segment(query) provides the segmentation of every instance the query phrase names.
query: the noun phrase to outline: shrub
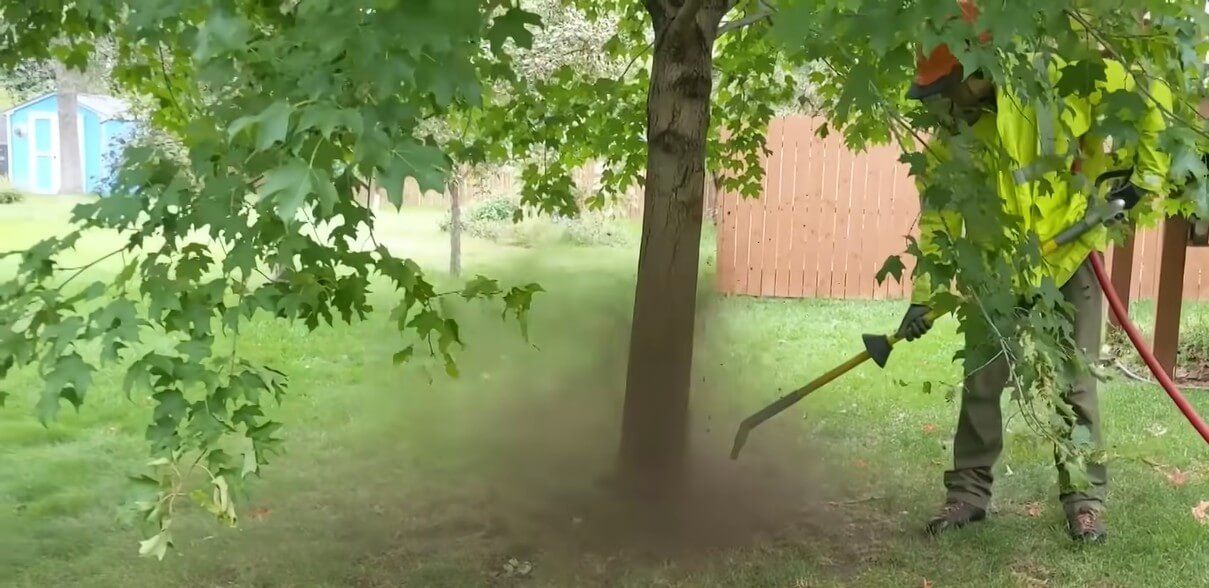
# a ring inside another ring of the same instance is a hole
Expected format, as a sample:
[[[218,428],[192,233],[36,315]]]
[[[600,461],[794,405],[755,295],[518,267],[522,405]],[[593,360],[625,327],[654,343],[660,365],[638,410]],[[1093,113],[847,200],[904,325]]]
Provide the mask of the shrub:
[[[1195,318],[1195,309],[1191,316],[1185,316],[1180,328],[1180,337],[1177,352],[1177,377],[1200,381],[1209,380],[1209,323]],[[1146,366],[1128,339],[1124,332],[1119,329],[1108,329],[1105,344],[1109,347],[1112,359],[1118,361],[1134,373],[1149,376]],[[1149,342],[1153,336],[1148,324],[1138,325],[1142,332],[1143,338]]]
[[[583,211],[580,216],[572,218],[558,216],[527,218],[517,222],[513,220],[521,208],[516,201],[508,198],[494,198],[474,205],[463,212],[462,219],[463,234],[476,238],[526,247],[531,247],[560,240],[579,246],[620,246],[626,244],[629,236],[624,227],[611,213],[599,211]],[[438,228],[443,232],[448,232],[452,219],[447,211]]]
[[[512,222],[515,215],[520,208],[519,204],[508,198],[503,197],[486,200],[470,208],[466,217],[468,222],[501,221]]]
[[[497,241],[509,235],[512,228],[514,216],[519,209],[519,204],[509,198],[493,198],[472,206],[465,210],[461,219],[463,233],[472,237]],[[447,232],[452,221],[448,211],[438,227],[443,232]]]
[[[24,194],[6,182],[0,182],[0,204],[10,204],[20,202],[24,199]]]
[[[1186,322],[1181,327],[1178,355],[1180,364],[1190,367],[1195,366],[1204,366],[1209,364],[1209,324],[1199,322]]]

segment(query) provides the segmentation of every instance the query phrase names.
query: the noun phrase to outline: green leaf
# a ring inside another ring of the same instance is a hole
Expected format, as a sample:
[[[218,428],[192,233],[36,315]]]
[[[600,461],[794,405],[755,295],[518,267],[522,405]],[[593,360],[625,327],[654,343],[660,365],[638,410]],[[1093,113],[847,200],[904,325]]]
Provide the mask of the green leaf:
[[[194,55],[197,59],[206,60],[226,52],[239,50],[245,46],[249,39],[248,23],[244,19],[234,17],[226,11],[219,9],[210,12],[199,32],[199,42]]]
[[[523,337],[528,340],[528,329],[527,316],[532,304],[533,295],[544,291],[539,284],[529,284],[525,286],[512,288],[504,297],[505,307],[504,316],[511,312],[519,323]]]
[[[269,149],[277,142],[284,142],[288,133],[290,117],[294,108],[284,101],[276,101],[258,116],[258,129],[256,146],[258,150],[265,151]]]
[[[513,39],[517,46],[524,48],[531,47],[534,39],[533,34],[528,30],[528,26],[541,26],[542,22],[538,15],[524,10],[518,7],[513,7],[493,21],[493,25],[486,35],[493,51],[499,52],[507,39]]]
[[[153,398],[157,403],[153,413],[153,419],[158,420],[167,419],[178,422],[185,416],[188,410],[189,404],[182,393],[178,390],[170,389],[153,394]]]
[[[244,477],[257,473],[259,470],[259,464],[254,450],[246,450],[243,455],[243,463],[241,471],[241,476]]]
[[[461,293],[462,297],[467,300],[471,300],[475,298],[488,298],[493,297],[501,293],[498,282],[478,274],[473,280],[468,283]]]
[[[316,129],[325,139],[330,138],[337,127],[342,127],[359,136],[363,129],[363,122],[361,117],[355,110],[338,108],[330,105],[318,105],[303,109],[298,124],[299,130]]]
[[[45,424],[54,420],[58,413],[60,400],[66,400],[78,409],[82,404],[84,395],[90,386],[93,369],[81,356],[74,352],[56,359],[51,370],[44,378],[44,390],[37,407],[40,420]]]
[[[1177,152],[1173,155],[1170,170],[1170,176],[1174,178],[1205,179],[1209,174],[1209,154],[1204,155],[1199,154],[1192,150],[1185,149]]]
[[[172,543],[172,538],[169,531],[164,530],[159,533],[146,540],[140,541],[138,554],[142,557],[154,557],[159,560],[163,559]]]
[[[414,356],[414,346],[409,346],[394,354],[392,358],[394,365],[401,365],[407,363]]]
[[[138,259],[136,258],[127,263],[115,278],[114,285],[122,289],[124,289],[133,277],[138,265]]]
[[[878,283],[883,284],[887,277],[893,277],[897,282],[901,283],[902,279],[902,275],[905,270],[905,267],[899,255],[888,256],[881,269],[877,272],[876,277]]]
[[[435,332],[440,333],[445,330],[445,323],[439,313],[431,309],[424,309],[415,316],[410,322],[408,326],[416,330],[417,334],[422,338],[426,338],[430,336]]]
[[[398,170],[406,177],[411,177],[416,180],[421,191],[436,191],[440,192],[444,190],[448,171],[448,162],[443,152],[435,147],[418,143],[413,141],[407,141],[397,146],[393,153],[402,167]]]
[[[294,220],[298,210],[302,205],[311,188],[311,173],[306,163],[300,159],[294,158],[284,165],[265,173],[265,182],[261,189],[261,197],[274,200],[277,213],[280,218],[288,222]]]
[[[1098,86],[1106,80],[1106,65],[1102,60],[1082,59],[1062,68],[1061,75],[1056,87],[1059,93],[1064,96],[1074,96],[1085,97],[1090,95],[1096,91]]]
[[[312,183],[317,195],[320,208],[320,213],[325,216],[329,216],[333,214],[336,206],[340,200],[340,196],[328,172],[321,169],[316,169],[312,171]]]

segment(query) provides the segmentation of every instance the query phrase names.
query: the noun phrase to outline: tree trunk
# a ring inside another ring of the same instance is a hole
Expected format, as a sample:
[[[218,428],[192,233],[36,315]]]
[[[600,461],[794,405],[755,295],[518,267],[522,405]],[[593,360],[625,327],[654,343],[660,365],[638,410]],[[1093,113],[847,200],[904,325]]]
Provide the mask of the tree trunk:
[[[83,164],[81,156],[81,139],[78,124],[78,105],[77,94],[73,88],[58,93],[59,156],[60,160],[60,179],[59,194],[80,194],[84,193],[83,172]]]
[[[78,94],[88,86],[84,72],[71,69],[55,61],[53,68],[58,99],[58,124],[59,146],[58,150],[60,179],[58,193],[63,194],[82,194],[84,190],[84,174],[81,147],[80,128],[78,118]]]
[[[729,2],[721,0],[647,0],[656,34],[648,101],[648,153],[643,225],[630,346],[620,453],[622,472],[631,477],[656,483],[675,482],[683,470],[688,444],[688,420],[700,239],[702,225],[705,153],[712,85],[712,52],[717,28]]]
[[[450,275],[457,278],[461,273],[461,190],[463,179],[455,169],[454,174],[449,183],[448,190],[450,197],[450,223],[449,227],[450,239]]]

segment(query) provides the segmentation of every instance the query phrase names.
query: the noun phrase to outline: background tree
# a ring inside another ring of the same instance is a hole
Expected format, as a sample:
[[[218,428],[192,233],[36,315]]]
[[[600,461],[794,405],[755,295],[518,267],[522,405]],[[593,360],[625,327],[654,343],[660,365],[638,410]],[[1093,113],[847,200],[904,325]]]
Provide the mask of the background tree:
[[[80,144],[81,138],[78,124],[78,95],[84,85],[82,72],[61,66],[54,67],[55,89],[57,95],[59,144],[68,146]],[[67,148],[59,150],[60,181],[59,194],[83,194],[84,188],[82,150]]]
[[[460,103],[473,104],[482,97],[482,80],[512,66],[505,46],[528,46],[532,19],[508,2],[453,3],[412,0],[385,8],[380,2],[296,3],[93,0],[69,3],[12,1],[0,3],[0,63],[11,65],[54,58],[68,65],[85,65],[100,39],[111,39],[118,49],[113,79],[123,90],[155,103],[150,122],[172,139],[129,148],[112,197],[77,206],[72,218],[79,230],[10,255],[19,257],[16,275],[0,287],[2,371],[32,364],[46,381],[38,409],[43,420],[53,419],[63,399],[79,407],[99,366],[122,365],[129,393],[150,395],[155,404],[147,434],[154,456],[147,479],[151,490],[139,513],[150,529],[140,552],[162,557],[171,542],[172,513],[190,496],[223,521],[234,522],[237,484],[265,464],[278,445],[278,424],[265,417],[262,404],[285,395],[285,375],[239,356],[239,332],[253,318],[266,315],[316,328],[322,323],[361,320],[372,310],[367,297],[372,287],[399,293],[390,319],[455,374],[453,351],[461,340],[456,325],[438,310],[439,294],[414,262],[396,257],[373,238],[374,215],[355,199],[370,180],[382,183],[392,204],[400,205],[405,178],[414,178],[422,189],[442,188],[450,162],[419,127]],[[93,228],[117,231],[124,245],[81,267],[69,269],[59,259]],[[501,298],[507,311],[522,320],[536,286],[507,289],[480,277],[457,293],[469,299]],[[100,261],[117,257],[123,265],[116,280],[90,272]],[[286,269],[282,280],[267,280],[262,269],[273,265]],[[188,493],[194,475],[201,475],[209,491]],[[408,343],[395,359],[410,360],[416,347]]]

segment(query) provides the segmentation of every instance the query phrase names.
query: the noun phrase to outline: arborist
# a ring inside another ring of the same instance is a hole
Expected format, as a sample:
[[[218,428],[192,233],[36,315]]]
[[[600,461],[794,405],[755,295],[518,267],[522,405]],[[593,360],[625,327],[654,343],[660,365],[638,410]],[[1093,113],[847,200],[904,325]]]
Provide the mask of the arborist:
[[[1074,185],[1071,174],[1041,173],[1049,187],[1043,189],[1036,167],[1056,156],[1093,179],[1110,170],[1132,169],[1132,175],[1109,197],[1123,199],[1129,209],[1149,196],[1163,193],[1170,160],[1157,149],[1158,135],[1165,123],[1157,104],[1171,109],[1171,92],[1161,84],[1151,84],[1146,112],[1136,120],[1137,143],[1106,152],[1104,137],[1094,128],[1104,95],[1117,90],[1134,91],[1135,80],[1118,61],[1106,60],[1106,77],[1090,97],[1067,97],[1055,103],[1023,103],[1010,88],[998,87],[981,72],[966,72],[948,46],[942,45],[917,60],[917,76],[907,96],[923,102],[938,120],[929,150],[944,158],[946,135],[963,128],[971,131],[994,178],[994,185],[985,187],[984,194],[998,194],[1004,212],[1044,243],[1081,218],[1088,206],[1089,196]],[[1003,448],[1001,396],[1011,373],[1008,361],[1001,353],[988,363],[975,363],[967,356],[958,424],[953,444],[953,467],[943,475],[947,494],[943,507],[926,525],[927,532],[935,534],[985,519],[992,496],[993,468]],[[1074,311],[1071,317],[1075,342],[1088,357],[1098,357],[1101,340],[1102,301],[1087,257],[1106,246],[1107,234],[1102,228],[1048,254],[1037,275],[1052,279]],[[1104,463],[1087,463],[1083,475],[1091,483],[1078,490],[1070,472],[1060,460],[1058,464],[1060,497],[1073,540],[1103,542],[1107,534],[1103,516],[1107,475]],[[1096,448],[1103,447],[1096,377],[1082,365],[1063,397],[1075,415],[1070,427],[1086,427]],[[923,335],[933,326],[927,316],[932,298],[947,286],[934,287],[917,267],[913,295],[898,334],[910,341]],[[962,234],[961,215],[923,198],[919,247],[926,254],[938,251],[936,233]],[[979,13],[973,2],[961,1],[962,16],[967,23],[975,23]],[[973,339],[988,329],[966,328],[966,351],[986,342]],[[1042,64],[1056,79],[1058,64]]]

